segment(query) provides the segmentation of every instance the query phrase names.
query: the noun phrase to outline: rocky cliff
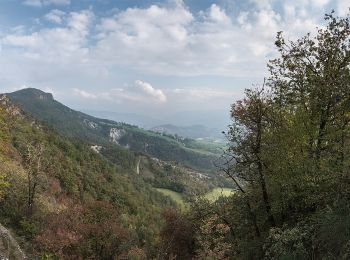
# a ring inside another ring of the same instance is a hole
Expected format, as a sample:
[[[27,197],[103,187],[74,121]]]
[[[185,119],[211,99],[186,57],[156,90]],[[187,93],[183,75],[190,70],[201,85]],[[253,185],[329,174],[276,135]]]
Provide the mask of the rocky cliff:
[[[8,260],[6,259],[13,260],[18,260],[27,259],[27,258],[24,253],[21,249],[17,242],[13,237],[9,230],[8,230],[0,224],[0,260]]]

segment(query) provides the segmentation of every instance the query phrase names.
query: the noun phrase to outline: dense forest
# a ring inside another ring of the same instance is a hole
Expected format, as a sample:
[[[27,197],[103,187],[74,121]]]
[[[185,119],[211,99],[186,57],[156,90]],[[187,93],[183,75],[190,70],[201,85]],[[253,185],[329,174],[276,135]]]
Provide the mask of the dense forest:
[[[244,98],[231,105],[231,123],[225,133],[229,144],[216,164],[218,171],[236,190],[231,196],[212,201],[200,195],[216,185],[221,185],[220,179],[192,178],[184,168],[152,158],[145,154],[106,145],[100,153],[94,152],[88,143],[62,136],[48,126],[25,114],[5,96],[1,96],[0,126],[0,223],[12,230],[29,257],[36,259],[349,259],[350,252],[350,89],[350,16],[337,18],[333,12],[325,16],[326,26],[319,29],[315,35],[309,34],[295,41],[285,40],[282,31],[278,33],[275,43],[278,56],[268,63],[269,74],[262,84],[246,90]],[[187,195],[186,207],[181,208],[169,198],[156,191],[155,188],[167,188]],[[201,148],[199,144],[183,138],[186,148],[176,152]],[[143,138],[142,130],[134,131],[132,136]],[[135,172],[135,164],[142,167],[143,176]],[[136,140],[129,136],[127,144]],[[172,152],[170,147],[162,151]]]

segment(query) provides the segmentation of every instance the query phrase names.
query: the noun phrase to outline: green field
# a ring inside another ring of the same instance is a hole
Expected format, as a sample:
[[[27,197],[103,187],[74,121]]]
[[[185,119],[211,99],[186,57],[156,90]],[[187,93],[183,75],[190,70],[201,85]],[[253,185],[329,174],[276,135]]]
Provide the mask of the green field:
[[[204,197],[209,200],[209,201],[214,202],[221,197],[227,197],[233,194],[235,192],[232,189],[228,188],[214,188],[213,190],[207,193]]]
[[[168,196],[182,208],[183,207],[185,207],[185,203],[181,194],[181,193],[176,192],[168,189],[158,188],[156,188],[156,190],[166,196]]]
[[[214,202],[220,198],[221,197],[227,197],[233,194],[234,192],[232,189],[228,188],[214,188],[214,189],[204,195],[204,198],[208,199],[210,202]],[[158,188],[156,188],[157,191],[162,193],[163,195],[168,196],[182,208],[184,208],[186,205],[183,198],[182,194],[168,189]]]

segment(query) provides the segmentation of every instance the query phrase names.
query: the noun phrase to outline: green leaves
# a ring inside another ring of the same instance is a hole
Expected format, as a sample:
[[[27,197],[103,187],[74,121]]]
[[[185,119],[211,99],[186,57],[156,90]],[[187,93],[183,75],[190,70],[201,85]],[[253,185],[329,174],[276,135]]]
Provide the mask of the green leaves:
[[[268,65],[271,76],[267,79],[268,92],[264,88],[247,90],[244,99],[232,105],[231,115],[233,123],[230,127],[228,133],[231,145],[226,154],[226,163],[222,169],[237,186],[242,196],[237,197],[231,213],[232,228],[238,233],[234,242],[241,248],[248,243],[247,234],[244,234],[238,223],[245,223],[252,230],[259,230],[253,238],[255,244],[264,244],[257,251],[269,259],[293,259],[321,257],[340,258],[347,254],[348,243],[350,236],[348,221],[348,202],[350,198],[349,182],[350,156],[350,57],[350,17],[338,18],[333,12],[326,16],[327,26],[319,31],[313,38],[310,33],[295,41],[288,41],[283,38],[282,32],[278,32],[275,44],[280,56],[270,61]],[[240,210],[246,213],[238,216],[233,213]]]

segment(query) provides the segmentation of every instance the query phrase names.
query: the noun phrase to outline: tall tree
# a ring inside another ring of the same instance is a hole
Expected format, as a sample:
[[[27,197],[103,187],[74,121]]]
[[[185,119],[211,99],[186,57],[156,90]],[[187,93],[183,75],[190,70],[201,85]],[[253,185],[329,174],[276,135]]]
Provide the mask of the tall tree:
[[[265,93],[263,88],[246,91],[246,98],[232,105],[231,116],[233,123],[230,127],[228,133],[228,137],[231,145],[228,151],[231,163],[228,167],[233,167],[229,172],[225,171],[235,183],[241,193],[245,193],[243,186],[247,184],[257,188],[261,191],[261,196],[264,206],[269,224],[273,228],[276,224],[272,211],[266,179],[268,173],[263,153],[266,147],[264,136],[269,126],[268,110],[269,98]],[[248,202],[248,209],[251,211],[250,203]],[[257,235],[259,233],[257,226],[256,228]],[[253,217],[254,226],[256,225]]]
[[[323,155],[328,156],[323,151],[333,149],[333,158],[335,153],[343,159],[345,129],[349,122],[349,116],[346,112],[350,107],[350,72],[349,68],[350,56],[350,25],[349,16],[342,18],[336,18],[334,12],[324,17],[328,24],[324,29],[319,29],[317,35],[312,37],[310,33],[296,41],[286,41],[280,31],[275,43],[280,54],[278,58],[270,61],[269,68],[271,75],[268,82],[275,95],[275,99],[285,111],[286,107],[292,113],[298,111],[303,114],[303,120],[304,128],[308,136],[308,152],[318,163]]]
[[[267,88],[247,90],[246,97],[232,106],[231,115],[233,122],[227,133],[230,143],[226,158],[227,163],[226,172],[234,182],[245,199],[242,203],[248,203],[254,216],[266,247],[268,241],[272,241],[269,248],[276,254],[289,254],[294,246],[300,248],[299,254],[322,255],[332,247],[337,249],[336,256],[349,254],[344,248],[349,238],[348,233],[340,232],[341,227],[349,231],[349,223],[344,217],[349,211],[347,204],[350,198],[348,173],[350,164],[349,148],[350,140],[350,17],[338,18],[333,12],[325,17],[327,24],[324,28],[318,30],[315,36],[308,34],[297,41],[286,41],[280,32],[275,43],[279,52],[279,57],[269,62],[270,76],[265,84]],[[339,236],[329,226],[330,220],[334,222]],[[275,247],[277,239],[284,241],[279,248]],[[304,241],[305,237],[315,236],[310,240]],[[327,221],[323,219],[324,214],[328,216]],[[331,236],[337,243],[330,241]]]
[[[43,164],[44,144],[37,142],[35,143],[28,143],[26,146],[26,150],[24,156],[24,165],[26,169],[27,177],[27,189],[28,187],[27,196],[27,208],[28,216],[31,216],[33,214],[33,210],[36,192],[40,181],[40,177],[43,172]]]

